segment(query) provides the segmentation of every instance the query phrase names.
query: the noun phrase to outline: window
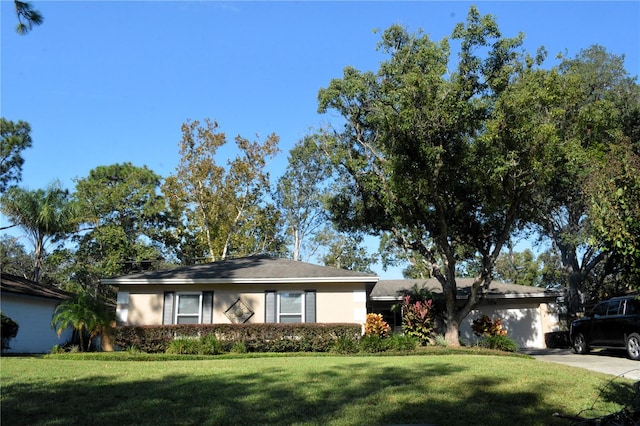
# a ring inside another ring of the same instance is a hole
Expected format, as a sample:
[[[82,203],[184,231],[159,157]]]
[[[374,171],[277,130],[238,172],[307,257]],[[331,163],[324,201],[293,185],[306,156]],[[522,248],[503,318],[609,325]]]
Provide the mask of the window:
[[[176,320],[175,324],[196,324],[200,323],[201,312],[200,309],[202,305],[200,293],[196,294],[181,294],[179,293],[176,295],[177,299]]]
[[[278,294],[279,307],[278,314],[278,322],[283,323],[298,323],[304,321],[304,315],[303,304],[304,293],[284,292]]]
[[[596,305],[596,306],[593,310],[593,315],[596,317],[602,316],[606,316],[608,306],[609,302],[607,301]]]
[[[116,316],[118,320],[122,323],[127,323],[128,319],[129,301],[129,292],[118,292],[117,297]]]
[[[274,290],[269,290],[265,292],[265,323],[272,323],[276,322],[283,323],[316,322],[316,291],[312,290],[283,292],[278,292]]]
[[[619,314],[619,310],[621,303],[621,301],[619,301],[611,300],[608,307],[607,314],[609,316],[617,315]]]
[[[121,305],[128,304],[129,304],[129,292],[118,292],[117,295],[117,304],[123,304]]]

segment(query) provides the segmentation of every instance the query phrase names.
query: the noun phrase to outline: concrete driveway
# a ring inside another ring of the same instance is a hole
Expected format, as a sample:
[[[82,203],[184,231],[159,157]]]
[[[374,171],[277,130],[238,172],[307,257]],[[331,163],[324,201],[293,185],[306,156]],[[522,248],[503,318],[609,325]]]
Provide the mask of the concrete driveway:
[[[625,351],[605,350],[593,350],[590,354],[584,355],[575,354],[572,349],[528,349],[521,352],[528,354],[541,361],[558,363],[586,369],[616,376],[623,377],[634,380],[640,380],[640,361],[635,361],[628,359]]]

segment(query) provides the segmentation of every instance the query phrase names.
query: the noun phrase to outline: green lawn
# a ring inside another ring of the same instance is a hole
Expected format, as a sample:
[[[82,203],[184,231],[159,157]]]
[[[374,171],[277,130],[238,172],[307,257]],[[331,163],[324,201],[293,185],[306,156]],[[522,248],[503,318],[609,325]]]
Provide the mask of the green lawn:
[[[413,355],[409,356],[306,356],[297,357],[215,358],[204,360],[122,361],[107,357],[99,360],[32,357],[5,357],[1,358],[1,420],[3,425],[167,425],[180,424],[191,425],[292,424],[375,425],[425,423],[443,425],[526,425],[571,424],[553,417],[552,413],[576,414],[595,405],[598,412],[590,411],[582,414],[593,415],[616,411],[630,402],[632,390],[630,381],[574,368],[546,363],[529,358],[482,355]]]

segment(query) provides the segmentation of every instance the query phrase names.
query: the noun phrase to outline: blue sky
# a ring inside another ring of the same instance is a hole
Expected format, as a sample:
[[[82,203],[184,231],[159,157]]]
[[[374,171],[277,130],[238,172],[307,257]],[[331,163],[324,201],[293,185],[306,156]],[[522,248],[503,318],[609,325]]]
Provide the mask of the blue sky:
[[[281,154],[271,166],[272,174],[278,177],[286,163],[287,151],[311,129],[336,119],[331,113],[322,116],[317,113],[317,92],[350,65],[362,70],[376,70],[383,57],[375,48],[379,38],[372,29],[384,29],[393,24],[401,24],[413,31],[421,29],[436,41],[450,34],[455,24],[464,20],[471,2],[261,2],[41,1],[33,0],[32,5],[44,15],[45,22],[24,37],[15,33],[16,19],[12,0],[1,0],[0,110],[3,117],[13,121],[24,120],[32,125],[33,148],[25,151],[22,186],[41,189],[57,178],[69,189],[73,189],[73,178],[86,176],[96,166],[127,162],[147,166],[163,177],[172,173],[179,159],[180,125],[188,119],[215,118],[231,143],[236,135],[265,138],[273,132],[280,136]],[[475,2],[481,14],[495,14],[504,36],[513,36],[521,31],[526,34],[525,48],[531,52],[544,45],[550,53],[549,65],[556,54],[565,51],[570,57],[595,43],[605,46],[611,53],[626,54],[626,69],[633,75],[640,74],[640,2]]]

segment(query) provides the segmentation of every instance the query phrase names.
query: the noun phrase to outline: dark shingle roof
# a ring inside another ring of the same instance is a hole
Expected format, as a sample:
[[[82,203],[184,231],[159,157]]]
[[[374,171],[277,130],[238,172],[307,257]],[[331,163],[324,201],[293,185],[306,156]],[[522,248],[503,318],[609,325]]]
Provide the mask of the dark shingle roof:
[[[54,299],[65,300],[70,298],[71,294],[69,293],[54,287],[37,283],[33,281],[21,277],[3,273],[0,276],[0,291],[3,292],[33,296]]]
[[[370,274],[323,266],[287,259],[268,256],[251,256],[246,257],[172,269],[139,273],[101,280],[102,283],[115,285],[122,284],[167,283],[210,282],[289,282],[337,282],[341,281],[376,282],[379,278],[374,274]]]
[[[405,292],[411,289],[415,284],[420,288],[426,288],[435,295],[442,294],[442,288],[436,278],[424,280],[411,279],[393,280],[380,280],[375,286],[371,294],[372,300],[400,300]],[[496,281],[491,282],[487,296],[490,297],[543,297],[556,295],[557,292],[549,291],[539,287],[527,286],[512,284]],[[458,278],[456,280],[458,287],[458,297],[467,297],[474,279],[470,278]]]

